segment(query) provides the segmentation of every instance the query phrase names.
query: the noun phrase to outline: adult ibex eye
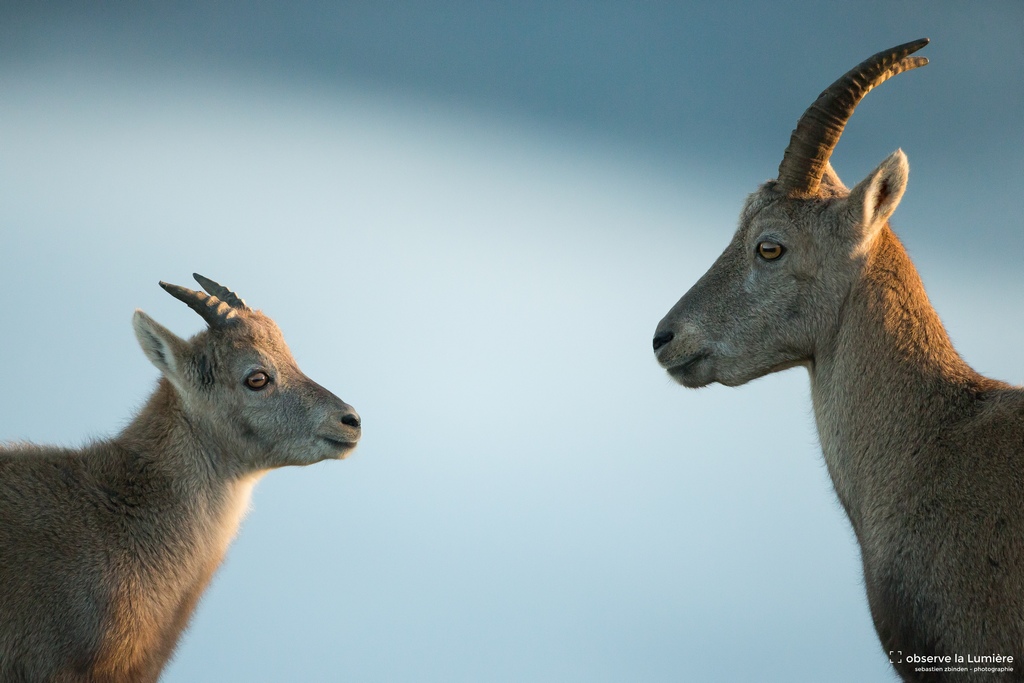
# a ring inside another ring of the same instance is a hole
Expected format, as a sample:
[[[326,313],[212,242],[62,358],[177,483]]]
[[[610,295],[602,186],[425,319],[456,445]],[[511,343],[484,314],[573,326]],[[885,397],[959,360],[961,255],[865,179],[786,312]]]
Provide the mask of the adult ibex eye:
[[[258,371],[249,375],[245,380],[247,387],[255,391],[258,391],[264,388],[270,383],[270,379],[267,373],[262,371]]]
[[[767,260],[774,260],[778,258],[786,251],[782,245],[768,241],[762,241],[757,246],[757,252],[760,257]]]

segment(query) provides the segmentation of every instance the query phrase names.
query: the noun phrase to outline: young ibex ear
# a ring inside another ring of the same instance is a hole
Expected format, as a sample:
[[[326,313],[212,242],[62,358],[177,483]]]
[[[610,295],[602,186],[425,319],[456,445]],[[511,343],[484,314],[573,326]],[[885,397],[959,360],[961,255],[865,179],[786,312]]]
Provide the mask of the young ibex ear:
[[[861,241],[865,242],[873,238],[886,223],[897,207],[905,191],[909,173],[909,166],[906,156],[901,149],[897,149],[870,174],[853,189],[849,197],[849,207],[855,218],[860,218]]]
[[[136,310],[133,317],[133,327],[137,338],[144,352],[151,362],[178,388],[182,389],[184,359],[187,352],[188,346],[186,342],[148,316],[140,310]]]

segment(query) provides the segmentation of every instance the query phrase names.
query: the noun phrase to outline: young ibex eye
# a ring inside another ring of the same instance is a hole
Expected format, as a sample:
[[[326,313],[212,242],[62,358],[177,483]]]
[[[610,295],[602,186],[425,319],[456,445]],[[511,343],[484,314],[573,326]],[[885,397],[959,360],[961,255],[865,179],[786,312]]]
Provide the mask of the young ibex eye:
[[[248,376],[245,380],[247,387],[255,391],[263,390],[270,382],[270,377],[265,371],[256,371]]]
[[[784,253],[785,249],[782,245],[768,241],[762,241],[757,246],[757,252],[759,256],[766,260],[774,260],[778,258]]]

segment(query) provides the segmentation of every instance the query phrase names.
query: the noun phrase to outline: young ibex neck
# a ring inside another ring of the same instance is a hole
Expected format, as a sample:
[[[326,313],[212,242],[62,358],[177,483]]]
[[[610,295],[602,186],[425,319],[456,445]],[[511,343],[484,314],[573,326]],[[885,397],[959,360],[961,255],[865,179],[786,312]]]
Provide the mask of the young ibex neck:
[[[867,256],[862,277],[854,284],[840,314],[835,337],[818,348],[810,369],[814,410],[822,448],[833,483],[859,538],[862,534],[867,509],[885,510],[889,497],[902,495],[907,478],[917,469],[913,459],[929,452],[924,446],[947,425],[971,413],[978,392],[998,383],[978,375],[960,358],[925,293],[919,276],[895,235],[886,226]]]
[[[112,442],[120,458],[94,461],[107,470],[97,475],[111,491],[112,501],[131,507],[135,500],[140,505],[132,510],[132,516],[149,519],[151,524],[163,528],[163,537],[172,538],[202,555],[211,553],[219,559],[236,530],[247,507],[252,486],[262,472],[244,472],[231,465],[230,446],[215,437],[189,417],[176,391],[166,379],[161,379],[157,389],[139,415]],[[164,547],[148,549],[158,555],[167,553]],[[211,536],[210,529],[219,530]]]
[[[172,471],[176,479],[185,480],[196,486],[219,486],[246,473],[234,472],[234,459],[223,457],[228,446],[206,427],[189,416],[178,393],[166,378],[161,378],[156,389],[144,407],[131,423],[114,439],[115,443],[136,458],[161,471]]]

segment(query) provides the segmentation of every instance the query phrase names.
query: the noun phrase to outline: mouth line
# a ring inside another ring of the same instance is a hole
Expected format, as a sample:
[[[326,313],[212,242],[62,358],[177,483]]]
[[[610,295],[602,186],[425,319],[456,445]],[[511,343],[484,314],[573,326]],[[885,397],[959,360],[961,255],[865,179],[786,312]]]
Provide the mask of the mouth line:
[[[707,359],[712,354],[707,350],[702,350],[687,357],[680,363],[668,368],[668,372],[675,377],[682,377],[698,363],[703,360]]]
[[[350,441],[344,441],[336,438],[323,435],[320,435],[320,438],[332,446],[336,448],[344,450],[353,448],[357,445],[356,442]]]

